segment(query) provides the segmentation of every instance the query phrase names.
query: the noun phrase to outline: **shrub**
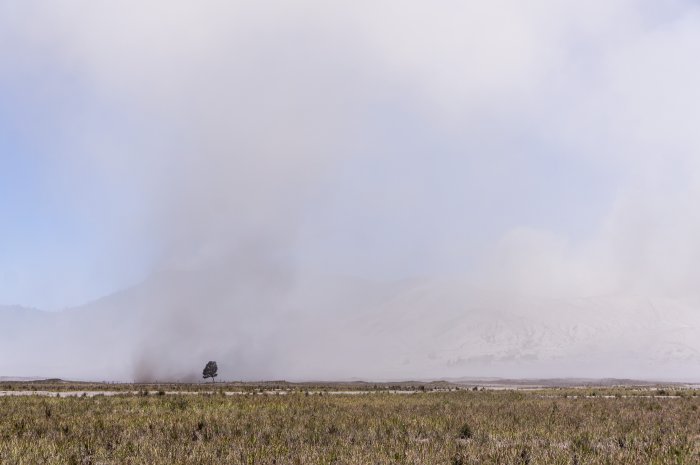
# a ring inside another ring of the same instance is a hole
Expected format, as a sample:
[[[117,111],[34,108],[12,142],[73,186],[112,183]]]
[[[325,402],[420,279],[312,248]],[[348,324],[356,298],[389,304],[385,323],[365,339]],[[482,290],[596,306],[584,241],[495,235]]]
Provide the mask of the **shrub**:
[[[465,423],[461,426],[461,427],[459,431],[459,438],[462,439],[470,439],[473,435],[473,433],[469,424]]]

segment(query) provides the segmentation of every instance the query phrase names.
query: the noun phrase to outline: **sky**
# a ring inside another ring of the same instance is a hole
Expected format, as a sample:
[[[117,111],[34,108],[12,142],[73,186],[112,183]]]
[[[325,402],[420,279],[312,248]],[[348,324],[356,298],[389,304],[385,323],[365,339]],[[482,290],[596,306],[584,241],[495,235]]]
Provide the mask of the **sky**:
[[[696,300],[700,246],[700,136],[695,123],[700,120],[700,5],[694,1],[615,0],[587,2],[535,0],[405,2],[237,1],[0,1],[0,302],[54,310],[76,306],[134,285],[163,270],[207,268],[246,248],[293,269],[390,281],[415,277],[460,275],[484,287],[548,296],[581,296],[623,292]]]

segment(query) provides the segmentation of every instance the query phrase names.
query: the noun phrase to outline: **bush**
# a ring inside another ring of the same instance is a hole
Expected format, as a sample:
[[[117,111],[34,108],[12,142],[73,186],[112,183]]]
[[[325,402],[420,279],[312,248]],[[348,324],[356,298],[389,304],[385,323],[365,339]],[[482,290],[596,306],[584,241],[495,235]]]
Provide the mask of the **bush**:
[[[462,439],[470,439],[473,435],[473,433],[469,425],[470,424],[464,423],[460,429],[459,434],[459,438]]]

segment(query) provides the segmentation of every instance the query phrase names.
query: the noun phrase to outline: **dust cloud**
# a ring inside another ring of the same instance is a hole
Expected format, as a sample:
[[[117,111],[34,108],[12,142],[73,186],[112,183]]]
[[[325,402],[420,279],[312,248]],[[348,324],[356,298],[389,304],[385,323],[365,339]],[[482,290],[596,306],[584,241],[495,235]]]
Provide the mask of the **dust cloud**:
[[[13,131],[32,142],[31,156],[59,210],[90,225],[89,257],[98,278],[112,285],[108,296],[28,321],[21,317],[3,345],[23,356],[0,361],[3,373],[97,379],[195,380],[207,360],[218,360],[222,379],[417,378],[472,375],[681,377],[700,365],[698,290],[700,247],[699,133],[691,123],[700,119],[700,66],[695,59],[700,41],[700,9],[696,3],[679,1],[662,6],[645,1],[569,2],[436,2],[201,1],[97,2],[69,1],[0,3],[0,84],[12,98]],[[62,281],[39,267],[37,275],[50,275],[34,293],[38,299]],[[69,269],[68,259],[46,269]],[[630,362],[619,374],[621,357]]]

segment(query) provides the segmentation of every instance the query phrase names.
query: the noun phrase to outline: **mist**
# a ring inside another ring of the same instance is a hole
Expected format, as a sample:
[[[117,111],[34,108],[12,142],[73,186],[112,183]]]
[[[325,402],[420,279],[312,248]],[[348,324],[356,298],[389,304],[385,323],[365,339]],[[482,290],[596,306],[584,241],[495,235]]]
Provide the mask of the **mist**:
[[[700,119],[700,6],[689,1],[528,2],[322,2],[122,1],[0,2],[0,195],[0,303],[53,311],[49,313],[16,309],[3,311],[0,374],[112,380],[195,380],[208,360],[217,360],[224,379],[393,379],[480,376],[530,377],[593,376],[700,379],[699,255],[700,137],[694,123]]]

